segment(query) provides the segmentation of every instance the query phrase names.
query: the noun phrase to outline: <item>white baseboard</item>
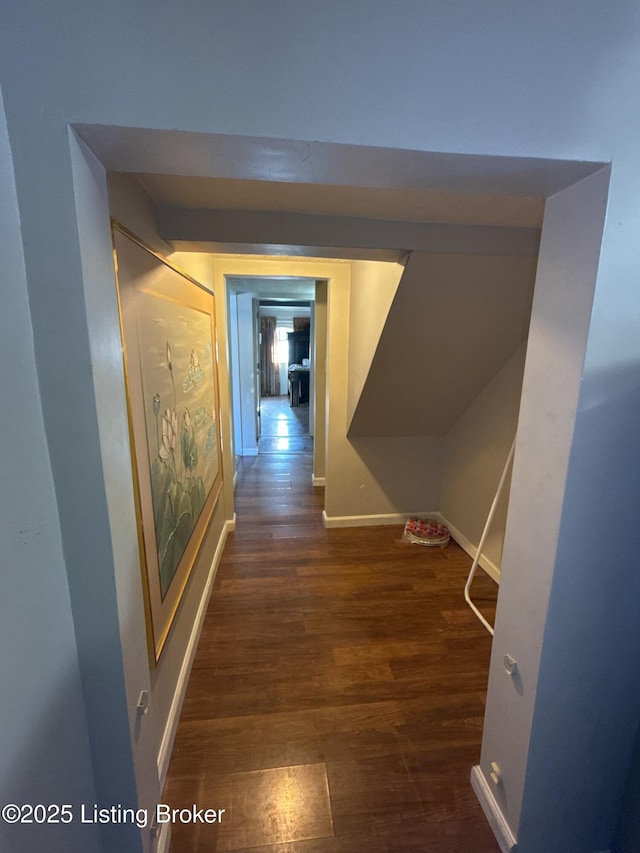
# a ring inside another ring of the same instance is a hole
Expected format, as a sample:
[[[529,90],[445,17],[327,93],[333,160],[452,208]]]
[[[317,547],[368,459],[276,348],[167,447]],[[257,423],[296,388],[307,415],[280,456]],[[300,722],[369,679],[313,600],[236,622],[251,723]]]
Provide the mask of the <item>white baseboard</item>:
[[[243,446],[241,454],[242,456],[253,457],[258,455],[258,448],[244,448]]]
[[[324,487],[325,485],[325,477],[316,477],[313,473],[312,475],[312,485],[315,487]]]
[[[502,853],[515,853],[517,846],[516,840],[501,811],[490,787],[479,766],[474,766],[471,771],[471,785],[481,806]]]
[[[225,521],[224,526],[212,562],[207,580],[195,619],[176,685],[172,702],[159,750],[157,761],[158,776],[161,790],[163,790],[180,714],[191,668],[216,574],[228,533],[235,529],[235,513],[232,521]]]
[[[474,545],[453,525],[440,513],[438,513],[441,522],[447,526],[453,539],[459,544],[472,559],[475,559],[477,552],[477,546]],[[478,564],[496,583],[500,584],[500,576],[501,572],[499,567],[484,555],[481,555]]]
[[[448,527],[452,537],[465,551],[474,560],[478,549],[454,526],[438,511],[428,511],[409,513],[397,513],[347,516],[328,516],[324,510],[322,514],[324,528],[330,528],[392,525],[405,523],[411,517],[430,518],[435,518]],[[500,584],[500,568],[484,555],[480,556],[479,565],[496,583]],[[322,485],[324,485],[324,478],[322,478]]]
[[[414,517],[434,517],[439,516],[437,512],[394,513],[350,516],[328,516],[324,510],[322,514],[324,528],[330,528],[351,527],[392,525],[405,524],[408,519]]]

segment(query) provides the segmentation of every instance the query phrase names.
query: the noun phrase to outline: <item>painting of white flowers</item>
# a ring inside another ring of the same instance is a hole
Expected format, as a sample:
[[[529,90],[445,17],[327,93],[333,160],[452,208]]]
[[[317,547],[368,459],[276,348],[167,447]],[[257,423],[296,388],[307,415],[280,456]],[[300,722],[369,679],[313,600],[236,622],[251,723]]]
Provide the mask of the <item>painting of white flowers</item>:
[[[145,584],[148,608],[148,632],[154,660],[159,657],[222,485],[218,418],[214,296],[114,223],[114,240],[134,461]]]
[[[210,316],[143,293],[137,313],[143,395],[158,557],[161,595],[165,596],[218,472]]]

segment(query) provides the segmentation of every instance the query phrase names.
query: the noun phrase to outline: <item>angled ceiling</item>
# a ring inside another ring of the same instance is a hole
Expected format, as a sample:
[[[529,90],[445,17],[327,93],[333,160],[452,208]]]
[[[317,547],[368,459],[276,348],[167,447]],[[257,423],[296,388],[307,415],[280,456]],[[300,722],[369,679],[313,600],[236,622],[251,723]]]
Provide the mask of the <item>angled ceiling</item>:
[[[413,253],[408,261],[394,298],[349,427],[349,438],[380,436],[424,436],[445,435],[475,398],[526,340],[533,294],[536,263],[535,258],[495,257],[473,257],[428,253]]]
[[[536,252],[545,198],[601,168],[601,163],[457,154],[368,147],[345,144],[79,124],[73,128],[108,170],[133,174],[159,209],[159,229],[164,239],[180,250],[270,254],[292,254],[396,260],[411,250],[525,255]]]
[[[188,178],[213,178],[370,188],[434,190],[479,194],[510,195],[546,198],[602,168],[603,163],[518,157],[456,154],[319,142],[108,126],[91,124],[76,124],[73,128],[108,170],[149,175],[170,175]]]

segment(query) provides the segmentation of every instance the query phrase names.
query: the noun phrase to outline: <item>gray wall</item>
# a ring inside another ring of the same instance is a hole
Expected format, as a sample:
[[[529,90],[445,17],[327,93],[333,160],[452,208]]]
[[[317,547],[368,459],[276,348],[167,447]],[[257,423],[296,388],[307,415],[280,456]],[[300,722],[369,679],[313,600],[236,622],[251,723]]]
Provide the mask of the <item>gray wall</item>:
[[[75,821],[55,828],[59,849],[99,851],[100,843],[96,827],[79,824],[79,805],[96,801],[91,757],[69,593],[59,527],[57,504],[43,420],[33,345],[17,198],[3,105],[0,96],[0,243],[3,260],[3,309],[0,313],[0,357],[5,368],[0,379],[4,401],[3,483],[0,511],[3,551],[0,566],[0,623],[3,632],[0,647],[0,719],[0,803],[66,803],[73,806]],[[16,853],[49,848],[49,828],[42,825],[13,825],[0,821],[0,848]]]

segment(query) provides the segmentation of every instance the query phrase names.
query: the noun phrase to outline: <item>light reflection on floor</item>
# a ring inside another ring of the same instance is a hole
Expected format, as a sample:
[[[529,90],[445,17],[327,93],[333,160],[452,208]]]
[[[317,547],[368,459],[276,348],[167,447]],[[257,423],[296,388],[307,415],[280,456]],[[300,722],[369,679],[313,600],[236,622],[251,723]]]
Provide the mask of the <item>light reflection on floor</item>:
[[[265,845],[278,845],[318,838],[331,838],[334,833],[325,763],[316,763],[229,774],[220,789],[212,788],[208,791],[208,802],[224,802],[227,810],[219,826],[215,850],[221,853],[244,850]]]
[[[309,433],[309,405],[305,404],[295,407],[291,407],[287,395],[278,397],[261,398],[260,413],[261,431],[258,445],[259,453],[298,452],[313,452],[313,440]]]

